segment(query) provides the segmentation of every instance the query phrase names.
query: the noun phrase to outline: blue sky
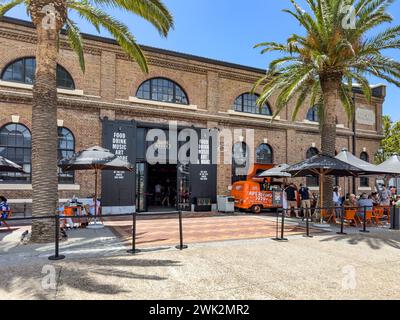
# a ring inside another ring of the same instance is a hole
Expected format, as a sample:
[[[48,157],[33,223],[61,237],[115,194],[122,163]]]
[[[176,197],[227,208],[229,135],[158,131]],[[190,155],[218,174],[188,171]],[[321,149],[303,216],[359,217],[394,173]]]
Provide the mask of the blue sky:
[[[167,39],[161,38],[156,30],[151,25],[137,17],[119,11],[111,12],[129,26],[139,43],[157,47],[252,66],[266,69],[269,61],[273,59],[273,55],[260,55],[258,50],[252,48],[255,44],[265,41],[277,41],[282,42],[293,33],[300,32],[298,24],[292,17],[282,11],[282,9],[291,7],[290,0],[163,0],[174,16],[175,20],[175,28],[169,35]],[[400,90],[392,85],[388,85],[386,101],[384,105],[384,113],[390,115],[393,119],[400,120]],[[389,10],[394,18],[394,24],[400,24],[400,0],[397,0]],[[11,11],[8,15],[19,18],[27,19],[23,8],[19,7]],[[80,25],[82,32],[97,34],[94,28],[81,21]],[[400,61],[400,50],[396,52],[388,52],[388,55]],[[372,79],[370,83],[384,82]],[[107,32],[103,32],[102,36],[108,36]]]

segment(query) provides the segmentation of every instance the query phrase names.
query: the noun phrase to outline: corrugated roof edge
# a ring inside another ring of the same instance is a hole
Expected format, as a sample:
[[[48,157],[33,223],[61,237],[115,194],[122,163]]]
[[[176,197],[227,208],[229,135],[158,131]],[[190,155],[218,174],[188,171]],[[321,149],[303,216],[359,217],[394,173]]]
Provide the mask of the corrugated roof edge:
[[[204,57],[163,49],[144,45],[140,45],[143,50],[156,53],[165,54],[181,58],[189,59],[211,64],[221,65],[222,66],[231,68],[244,70],[246,71],[265,74],[266,70],[261,69],[259,68],[242,65]],[[19,19],[10,17],[2,16],[4,17],[0,17],[0,22],[4,21],[3,22],[15,24],[32,28],[34,28],[33,24],[29,21]],[[90,34],[82,33],[83,38],[87,39],[111,44],[118,45],[118,43],[113,39],[94,35]]]

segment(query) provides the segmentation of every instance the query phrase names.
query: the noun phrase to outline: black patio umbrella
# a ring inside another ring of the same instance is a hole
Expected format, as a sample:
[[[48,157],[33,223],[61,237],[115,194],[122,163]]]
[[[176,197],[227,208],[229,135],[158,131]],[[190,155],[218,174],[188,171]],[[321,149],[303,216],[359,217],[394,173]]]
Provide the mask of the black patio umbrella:
[[[324,207],[323,206],[323,181],[325,176],[337,176],[341,177],[352,176],[359,176],[357,175],[364,172],[362,170],[352,165],[330,156],[322,154],[319,154],[299,163],[295,164],[284,170],[285,171],[292,174],[292,177],[300,177],[315,176],[319,177],[320,181],[320,208]],[[322,221],[322,215],[321,218]]]
[[[0,172],[12,172],[25,173],[25,172],[22,167],[15,163],[1,156],[0,157]]]
[[[119,157],[112,153],[108,150],[98,146],[95,146],[78,152],[68,158],[61,159],[58,165],[61,169],[65,171],[86,170],[95,170],[95,200],[96,200],[94,204],[95,208],[95,220],[96,222],[97,210],[97,193],[98,175],[98,171],[106,170],[125,171],[134,171],[132,164],[119,158]]]

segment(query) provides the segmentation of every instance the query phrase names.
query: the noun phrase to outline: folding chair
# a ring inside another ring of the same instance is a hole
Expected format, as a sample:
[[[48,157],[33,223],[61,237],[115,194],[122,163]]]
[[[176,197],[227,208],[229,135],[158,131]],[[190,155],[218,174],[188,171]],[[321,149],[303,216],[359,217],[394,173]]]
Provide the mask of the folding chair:
[[[358,226],[357,210],[353,209],[345,209],[344,220],[348,222],[352,222],[354,223],[357,228]]]

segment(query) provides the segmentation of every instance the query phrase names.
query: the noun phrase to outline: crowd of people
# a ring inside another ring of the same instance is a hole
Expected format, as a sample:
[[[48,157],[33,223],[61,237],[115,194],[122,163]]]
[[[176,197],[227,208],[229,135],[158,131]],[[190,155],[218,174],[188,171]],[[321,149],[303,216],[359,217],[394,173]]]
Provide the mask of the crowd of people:
[[[380,186],[379,190],[368,194],[365,191],[358,196],[348,193],[345,195],[341,195],[341,189],[339,186],[335,186],[332,195],[332,199],[334,206],[338,208],[336,211],[336,216],[340,216],[341,212],[340,208],[344,207],[358,209],[360,217],[364,214],[364,208],[370,210],[375,206],[383,206],[400,205],[400,199],[397,195],[397,189],[393,185],[386,189],[386,186]],[[293,212],[296,218],[304,218],[307,214],[310,218],[315,209],[318,207],[318,196],[315,192],[311,192],[309,188],[305,184],[301,184],[298,188],[295,183],[291,183],[283,187],[282,207],[286,210],[286,216],[291,217]]]

